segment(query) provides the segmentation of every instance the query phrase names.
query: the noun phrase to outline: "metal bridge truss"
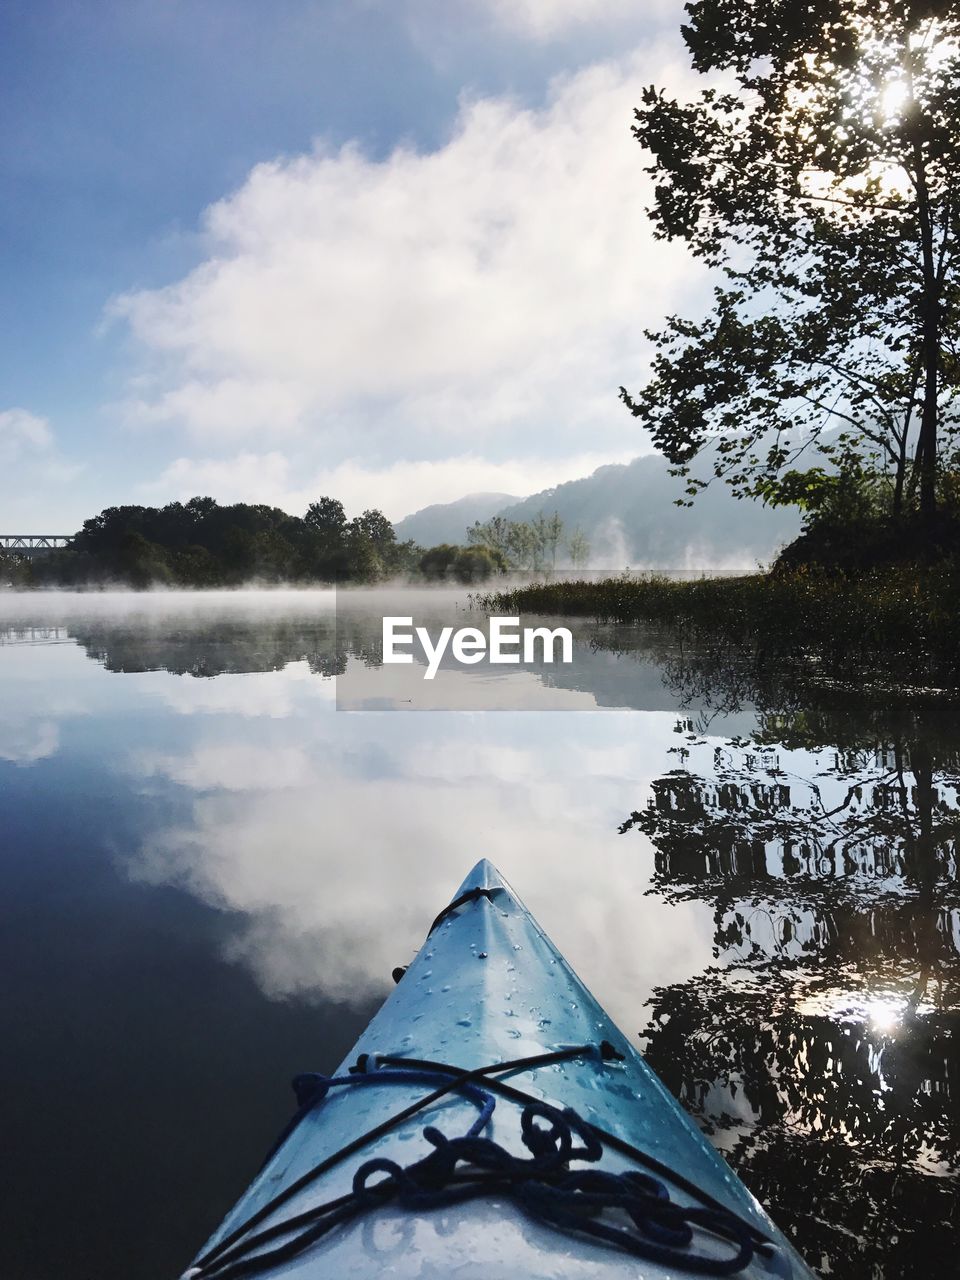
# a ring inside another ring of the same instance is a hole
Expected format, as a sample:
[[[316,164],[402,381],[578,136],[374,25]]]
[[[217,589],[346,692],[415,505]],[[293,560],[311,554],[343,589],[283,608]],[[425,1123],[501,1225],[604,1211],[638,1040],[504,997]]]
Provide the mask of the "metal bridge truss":
[[[51,534],[0,534],[0,549],[11,551],[24,556],[29,556],[62,547],[70,546],[75,535]]]

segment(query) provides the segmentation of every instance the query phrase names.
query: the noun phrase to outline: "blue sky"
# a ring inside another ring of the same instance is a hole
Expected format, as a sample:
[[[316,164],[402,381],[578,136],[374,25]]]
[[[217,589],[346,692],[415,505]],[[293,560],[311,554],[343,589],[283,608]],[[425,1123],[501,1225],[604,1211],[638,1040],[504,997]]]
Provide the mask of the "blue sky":
[[[642,216],[649,191],[629,115],[643,84],[689,81],[678,37],[679,5],[603,0],[93,0],[8,0],[0,13],[0,155],[6,196],[0,207],[5,303],[0,318],[0,532],[70,530],[108,503],[165,501],[204,492],[222,500],[273,501],[295,511],[323,491],[342,497],[350,511],[377,504],[393,516],[473,490],[531,491],[647,448],[616,398],[617,385],[642,379],[646,356],[641,330],[695,297],[703,285],[682,252],[653,243]]]

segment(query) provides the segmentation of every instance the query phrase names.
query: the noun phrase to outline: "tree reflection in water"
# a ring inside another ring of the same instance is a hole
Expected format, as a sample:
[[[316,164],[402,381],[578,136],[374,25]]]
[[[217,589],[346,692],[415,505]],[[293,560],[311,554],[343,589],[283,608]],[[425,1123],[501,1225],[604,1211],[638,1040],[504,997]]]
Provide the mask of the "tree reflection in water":
[[[772,656],[716,653],[694,657],[674,654],[664,661],[665,678],[683,705],[700,704],[698,717],[679,721],[674,767],[653,782],[647,804],[627,817],[620,830],[643,832],[654,848],[653,889],[669,900],[706,899],[714,910],[714,967],[690,981],[656,990],[643,1040],[649,1061],[823,1274],[851,1277],[915,1277],[952,1273],[960,1216],[960,893],[958,889],[960,734],[955,699],[844,691],[779,676]],[[756,708],[756,732],[724,742],[706,736],[714,718],[747,706]]]

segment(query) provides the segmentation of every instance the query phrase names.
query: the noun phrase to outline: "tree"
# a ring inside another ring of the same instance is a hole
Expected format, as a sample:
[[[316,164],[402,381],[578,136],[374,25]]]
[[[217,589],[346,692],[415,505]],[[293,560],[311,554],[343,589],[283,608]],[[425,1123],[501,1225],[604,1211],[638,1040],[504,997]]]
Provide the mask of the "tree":
[[[0,590],[5,587],[16,588],[27,586],[31,581],[30,564],[27,558],[0,548]]]
[[[456,545],[443,543],[436,545],[426,550],[420,558],[418,567],[423,576],[429,581],[441,581],[447,578],[452,574],[456,560],[462,549]]]
[[[193,519],[200,522],[211,516],[216,510],[218,506],[216,500],[208,496],[194,496],[184,506],[185,512]]]
[[[492,553],[497,564],[507,567],[540,571],[549,563],[551,567],[555,566],[558,549],[562,541],[564,525],[557,511],[549,518],[541,510],[532,521],[513,521],[497,515],[484,523],[477,521],[467,531],[467,541],[474,546],[485,547]]]
[[[303,519],[308,538],[307,561],[319,577],[329,580],[335,579],[347,570],[347,520],[343,505],[339,500],[328,497],[323,497],[309,505]]]
[[[959,302],[957,241],[960,224],[960,4],[955,0],[815,0],[800,5],[773,0],[693,0],[683,35],[697,72],[723,74],[688,104],[650,87],[636,115],[635,136],[653,155],[654,201],[650,213],[658,239],[683,239],[696,257],[722,274],[711,313],[699,323],[670,316],[662,332],[648,334],[655,346],[652,379],[635,398],[621,387],[621,396],[686,483],[687,501],[707,482],[690,467],[707,445],[713,445],[713,474],[726,480],[739,496],[778,497],[780,479],[812,445],[837,465],[868,464],[888,483],[893,512],[916,507],[928,517],[936,507],[938,466],[955,446]]]
[[[589,560],[590,552],[590,546],[581,527],[577,525],[570,536],[567,545],[567,549],[573,568],[581,568],[586,566]]]
[[[172,581],[172,574],[163,548],[147,540],[140,532],[131,531],[124,534],[120,540],[115,561],[119,576],[135,588],[142,589],[158,584],[165,584]]]
[[[535,526],[525,521],[510,522],[507,544],[507,553],[511,564],[516,568],[538,570],[541,566],[541,544]]]
[[[418,566],[421,573],[427,580],[440,581],[451,578],[461,583],[467,584],[484,581],[503,571],[506,567],[501,555],[484,546],[477,545],[466,547],[448,544],[440,544],[427,550],[420,556]]]
[[[356,519],[351,521],[347,531],[347,576],[355,581],[368,583],[373,582],[382,577],[384,573],[384,563],[372,538]]]
[[[380,552],[396,543],[396,535],[392,524],[381,511],[374,509],[367,509],[350,524],[366,535]]]
[[[545,540],[545,545],[550,557],[551,567],[556,567],[556,560],[559,547],[562,541],[564,524],[556,510],[546,523]]]
[[[323,496],[317,501],[309,504],[303,522],[312,530],[333,541],[341,539],[347,526],[347,521],[343,505],[339,500]]]
[[[502,555],[485,547],[468,547],[459,549],[453,565],[453,572],[458,581],[465,584],[482,582],[504,572],[507,567]]]
[[[390,573],[394,575],[416,573],[424,549],[411,538],[401,543],[394,541],[387,549],[385,558],[387,567]]]
[[[563,522],[556,511],[548,519],[542,510],[537,515],[526,527],[530,532],[526,544],[530,559],[530,567],[538,571],[544,568],[549,563],[550,567],[555,567],[557,552],[563,533]]]
[[[359,516],[353,518],[346,527],[345,536],[348,559],[348,575],[360,581],[372,582],[400,568],[396,561],[397,544],[393,524],[377,509],[367,509]]]
[[[488,547],[492,551],[497,552],[509,560],[509,539],[512,522],[501,516],[495,516],[483,523],[476,521],[467,531],[467,540],[469,544]]]

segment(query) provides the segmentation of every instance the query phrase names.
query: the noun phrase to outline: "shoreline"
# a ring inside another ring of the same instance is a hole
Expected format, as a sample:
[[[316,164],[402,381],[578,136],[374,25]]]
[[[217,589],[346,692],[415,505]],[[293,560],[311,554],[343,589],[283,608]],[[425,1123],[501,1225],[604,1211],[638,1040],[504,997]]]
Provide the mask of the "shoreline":
[[[847,682],[869,676],[884,683],[949,690],[960,689],[960,567],[950,565],[883,569],[852,575],[810,570],[682,580],[654,577],[640,581],[617,577],[594,583],[580,580],[472,594],[475,607],[500,612],[507,610],[559,617],[592,617],[598,623],[651,623],[671,627],[679,641],[696,639],[698,643],[728,646],[752,655],[756,662],[787,661],[810,675]]]

